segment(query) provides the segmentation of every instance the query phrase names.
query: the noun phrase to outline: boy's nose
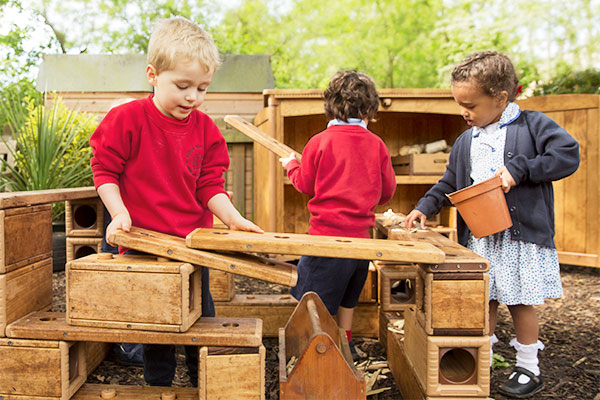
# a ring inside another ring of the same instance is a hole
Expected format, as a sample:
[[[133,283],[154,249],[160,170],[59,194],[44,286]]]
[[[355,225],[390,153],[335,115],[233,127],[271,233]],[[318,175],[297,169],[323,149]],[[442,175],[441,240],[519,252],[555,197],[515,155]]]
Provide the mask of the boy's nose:
[[[195,102],[197,98],[197,96],[196,91],[191,91],[185,94],[187,95],[185,97],[186,101]]]

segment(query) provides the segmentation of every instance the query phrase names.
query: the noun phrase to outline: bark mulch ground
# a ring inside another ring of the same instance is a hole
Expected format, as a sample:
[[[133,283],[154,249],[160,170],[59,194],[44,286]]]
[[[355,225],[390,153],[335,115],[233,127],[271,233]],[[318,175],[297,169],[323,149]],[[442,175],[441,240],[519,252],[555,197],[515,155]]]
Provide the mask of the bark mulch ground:
[[[546,387],[535,399],[559,399],[600,400],[600,337],[599,333],[600,293],[600,269],[570,266],[561,266],[564,295],[561,299],[551,299],[538,308],[540,323],[540,338],[547,348],[540,353],[540,364]],[[509,376],[515,361],[515,352],[508,344],[514,333],[509,313],[505,307],[501,307],[496,334],[500,341],[494,348],[495,352],[503,356],[511,366],[492,370],[491,397],[500,400],[506,398],[498,393],[497,388]],[[144,385],[142,367],[124,367],[115,362],[114,358],[108,357],[88,378],[87,383],[97,383],[131,385]],[[278,343],[276,338],[265,338],[263,342],[267,350],[265,382],[267,399],[278,399]],[[282,286],[236,276],[236,290],[240,293],[267,294],[287,293],[287,289]],[[373,388],[390,388],[367,398],[375,400],[402,399],[390,372],[383,370]],[[386,356],[382,347],[375,338],[356,338],[357,347],[372,361],[386,361]],[[65,311],[64,288],[64,272],[56,272],[53,279],[54,293],[53,311]],[[191,386],[185,371],[183,355],[178,353],[178,367],[173,385],[180,387]]]

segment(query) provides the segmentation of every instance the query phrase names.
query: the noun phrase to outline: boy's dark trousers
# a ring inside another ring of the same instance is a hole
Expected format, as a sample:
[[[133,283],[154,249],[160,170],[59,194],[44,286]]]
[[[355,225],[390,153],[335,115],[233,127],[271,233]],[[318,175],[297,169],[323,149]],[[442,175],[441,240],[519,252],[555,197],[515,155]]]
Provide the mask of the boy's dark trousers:
[[[176,364],[176,347],[172,345],[143,344],[144,366],[144,380],[151,386],[165,386],[170,387],[175,376]],[[209,288],[209,269],[203,266],[202,271],[202,317],[215,317],[215,310],[213,300]],[[184,346],[189,377],[193,386],[197,388],[198,382],[198,368],[199,346]]]

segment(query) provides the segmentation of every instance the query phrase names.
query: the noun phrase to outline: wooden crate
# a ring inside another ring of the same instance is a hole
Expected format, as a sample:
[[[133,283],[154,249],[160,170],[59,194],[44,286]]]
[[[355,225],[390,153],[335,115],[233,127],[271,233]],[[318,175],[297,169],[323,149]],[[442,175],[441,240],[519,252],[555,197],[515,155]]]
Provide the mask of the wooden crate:
[[[87,238],[89,237],[66,237],[66,263],[70,262],[76,259],[101,252],[103,238],[101,237]]]
[[[409,309],[404,312],[405,319],[404,332],[404,351],[409,364],[414,372],[418,382],[424,393],[428,396],[488,396],[490,389],[490,353],[489,336],[431,336],[417,323],[414,311]]]
[[[378,275],[377,270],[373,264],[374,263],[369,263],[369,271],[364,285],[358,300],[360,304],[361,303],[372,303],[377,302]]]
[[[307,292],[301,299],[285,327],[279,330],[279,371],[280,399],[366,399],[366,383],[363,374],[355,368],[344,331],[338,327],[320,299],[314,292]]]
[[[5,337],[5,327],[12,322],[34,311],[47,310],[52,307],[52,258],[47,259],[30,264],[5,274],[0,274],[0,337]]]
[[[0,274],[5,273],[50,257],[52,253],[52,216],[50,203],[36,206],[0,209]]]
[[[109,353],[113,343],[93,342],[82,342],[85,347],[86,364],[87,370],[87,375],[94,371],[105,359]]]
[[[73,342],[17,339],[0,338],[0,392],[0,399],[5,396],[9,399],[69,399],[83,384],[87,377],[85,350],[82,342]]]
[[[209,280],[210,290],[212,297],[214,301],[230,301],[234,298],[235,292],[235,288],[234,275],[230,273],[224,272],[219,270],[211,269],[209,275]]]
[[[422,297],[417,301],[416,318],[429,335],[471,335],[478,336],[487,334],[489,327],[489,275],[484,272],[438,272],[429,266],[420,265],[418,269],[418,281],[417,286],[422,286]]]
[[[216,316],[232,318],[239,317],[257,318],[263,321],[263,335],[266,337],[278,337],[279,329],[285,325],[293,312],[297,304],[297,300],[290,295],[279,295],[275,294],[269,295],[254,295],[236,294],[232,300],[228,302],[215,302]],[[352,331],[354,336],[361,337],[377,337],[378,333],[378,316],[376,303],[359,303],[354,310],[353,324]]]
[[[201,347],[199,361],[199,388],[201,400],[256,399],[265,399],[265,349],[263,345],[253,348],[223,348]]]
[[[449,157],[449,153],[435,153],[431,154],[419,154],[399,155],[391,158],[394,170],[397,175],[432,175],[439,176],[444,174]]]
[[[378,308],[379,314],[379,335],[378,339],[384,350],[387,354],[388,337],[390,330],[392,333],[398,329],[396,329],[393,324],[397,321],[404,319],[403,313],[396,311],[388,312],[384,311],[381,307]]]
[[[98,196],[92,198],[68,201],[65,202],[65,232],[68,237],[101,237],[104,233],[104,209],[102,201]]]
[[[383,311],[402,311],[408,307],[415,306],[422,298],[423,289],[421,280],[417,279],[417,266],[414,264],[397,264],[378,262],[376,264],[378,271],[379,288],[378,295],[379,303]]]
[[[90,255],[67,263],[66,274],[66,296],[67,322],[74,325],[179,332],[185,331],[201,316],[201,274],[200,267],[187,263],[159,259],[153,256],[132,256],[103,253]]]

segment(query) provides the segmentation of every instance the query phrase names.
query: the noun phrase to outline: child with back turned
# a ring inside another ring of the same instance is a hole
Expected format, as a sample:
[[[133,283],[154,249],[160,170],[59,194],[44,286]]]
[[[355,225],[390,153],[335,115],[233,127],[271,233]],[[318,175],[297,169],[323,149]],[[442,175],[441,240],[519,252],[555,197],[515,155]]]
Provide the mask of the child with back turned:
[[[213,213],[231,229],[262,232],[256,225],[242,217],[232,204],[224,188],[224,173],[229,165],[226,143],[215,123],[206,115],[197,109],[204,100],[207,88],[220,62],[218,51],[211,38],[202,28],[185,18],[175,17],[161,22],[151,35],[148,47],[147,79],[154,88],[154,93],[145,98],[129,102],[111,109],[89,140],[94,154],[91,162],[95,186],[112,219],[106,230],[106,238],[119,229],[128,231],[134,226],[183,237],[198,227],[212,227]],[[158,386],[171,386],[176,366],[175,345],[144,345],[144,378],[148,384]],[[208,269],[202,268],[202,317],[215,316],[214,305],[209,290]],[[192,384],[198,386],[198,347],[186,346],[186,362]]]
[[[374,208],[388,202],[392,197],[396,187],[395,176],[388,150],[383,141],[367,129],[368,122],[374,119],[379,105],[379,100],[373,80],[365,74],[355,71],[344,71],[334,76],[324,94],[325,115],[329,121],[327,129],[313,136],[305,146],[300,164],[293,155],[280,159],[293,186],[299,191],[311,197],[307,204],[311,214],[309,234],[366,238],[370,238],[370,228],[374,226]],[[351,338],[353,313],[368,273],[369,261],[340,258],[302,256],[298,265],[298,283],[290,293],[299,300],[307,291],[315,291],[323,301],[331,315],[337,315],[338,325],[346,331],[351,350],[356,358],[356,351]]]
[[[552,182],[568,176],[577,170],[579,163],[579,146],[575,139],[548,117],[540,112],[522,110],[514,101],[518,91],[518,80],[511,61],[505,56],[495,52],[486,51],[473,54],[456,66],[452,74],[452,93],[459,106],[463,117],[472,128],[463,133],[456,141],[452,149],[445,175],[425,195],[404,221],[410,229],[419,218],[422,226],[426,218],[439,212],[441,207],[448,204],[447,194],[495,176],[501,178],[513,225],[504,231],[483,238],[475,238],[460,217],[458,223],[459,242],[476,253],[490,259],[489,316],[490,347],[498,341],[494,332],[496,325],[498,304],[506,304],[512,317],[516,336],[510,343],[517,351],[515,367],[508,380],[499,387],[500,392],[508,397],[527,398],[540,391],[544,387],[537,354],[545,346],[538,340],[539,326],[534,305],[543,304],[546,298],[562,297],[559,263],[554,243],[554,215]]]

